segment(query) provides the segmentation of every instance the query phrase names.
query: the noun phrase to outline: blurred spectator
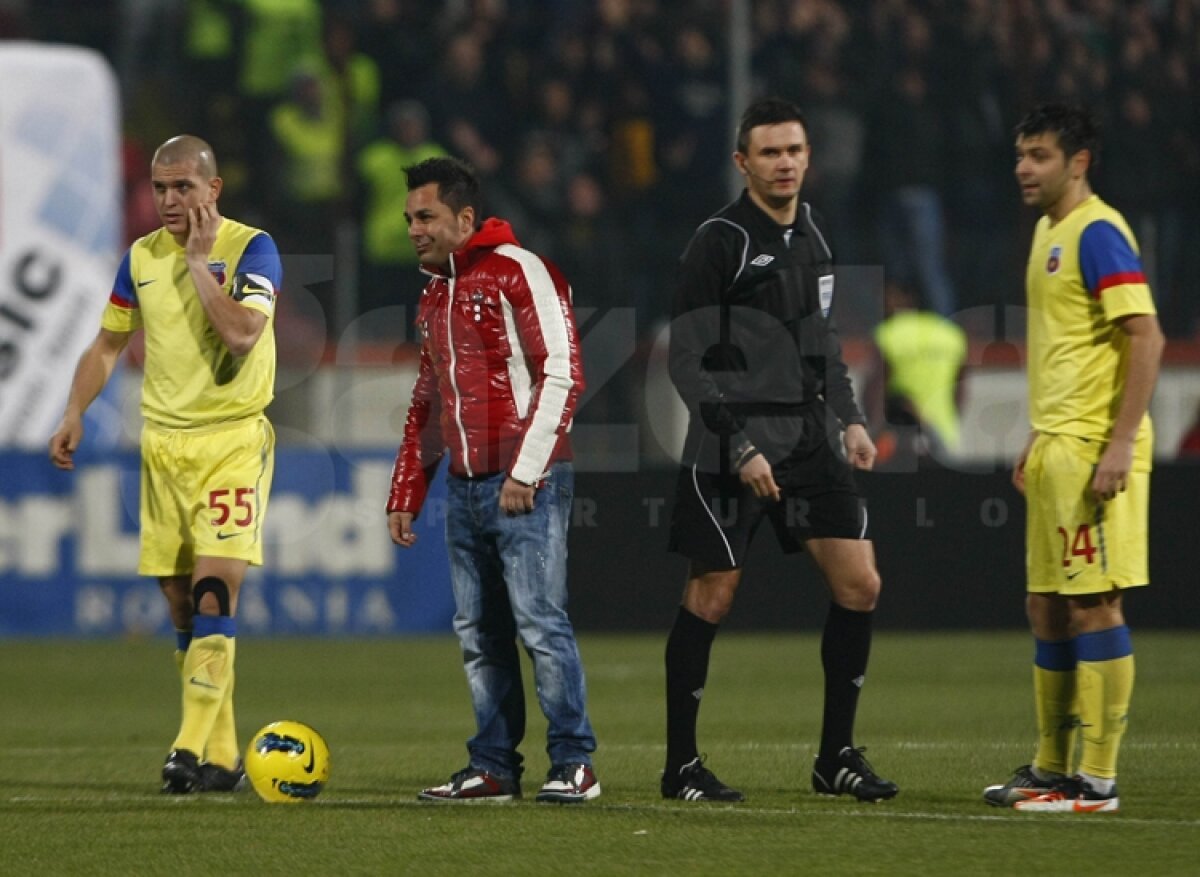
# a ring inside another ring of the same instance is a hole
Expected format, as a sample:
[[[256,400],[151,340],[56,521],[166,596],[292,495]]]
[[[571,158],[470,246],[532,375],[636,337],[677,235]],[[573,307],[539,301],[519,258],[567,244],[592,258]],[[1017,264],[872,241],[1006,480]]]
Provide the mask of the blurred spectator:
[[[336,92],[344,109],[345,137],[348,147],[346,151],[347,157],[378,134],[380,99],[380,70],[376,60],[358,50],[356,32],[348,20],[333,17],[327,24],[324,33],[324,53],[320,71],[324,86]]]
[[[620,222],[627,229],[630,248],[625,260],[636,268],[630,279],[632,299],[637,315],[639,332],[648,333],[655,324],[666,317],[670,306],[664,293],[675,261],[659,243],[663,225],[675,224],[675,216],[662,210],[662,203],[655,198],[660,175],[657,159],[657,128],[650,95],[640,82],[631,77],[620,80],[616,104],[611,114],[608,170],[613,202]]]
[[[565,77],[551,76],[537,86],[537,97],[529,127],[530,134],[549,144],[557,157],[564,177],[576,174],[592,166],[602,158],[604,142],[594,137],[582,117],[594,104],[588,104],[576,114],[576,100],[572,87]]]
[[[1168,184],[1159,208],[1159,223],[1157,245],[1157,279],[1153,287],[1164,331],[1174,337],[1189,337],[1200,332],[1200,299],[1196,287],[1200,271],[1200,95],[1195,88],[1185,51],[1174,48],[1165,60],[1163,89],[1154,102],[1163,125],[1162,142],[1158,145],[1165,153]]]
[[[311,72],[317,69],[322,53],[322,10],[318,0],[241,0],[228,6],[238,13],[234,20],[240,48],[238,63],[238,94],[240,105],[240,124],[246,147],[247,177],[252,181],[261,181],[269,176],[272,148],[273,109],[295,86],[293,75],[298,69]]]
[[[688,25],[676,34],[671,62],[664,67],[664,109],[659,122],[663,142],[659,146],[666,198],[677,207],[679,225],[692,228],[707,216],[713,203],[719,203],[725,190],[723,175],[728,159],[728,144],[712,132],[722,130],[727,121],[728,104],[725,98],[725,72],[708,34],[699,27]],[[672,252],[682,252],[686,239],[678,246],[663,244]]]
[[[283,254],[332,254],[334,229],[345,193],[341,174],[344,148],[343,108],[336,93],[324,86],[315,70],[302,68],[293,73],[291,96],[272,110],[270,121],[275,151],[273,183],[270,202],[277,222],[279,247]],[[322,302],[328,321],[333,318],[332,303],[327,297]]]
[[[572,281],[576,304],[580,306],[612,307],[631,304],[623,295],[627,289],[625,260],[612,256],[625,250],[626,244],[619,225],[609,211],[604,191],[597,177],[585,171],[573,176],[567,181],[565,215],[559,227],[560,242],[555,251],[555,261]]]
[[[361,12],[360,42],[362,51],[378,63],[381,77],[381,106],[389,106],[399,99],[415,96],[421,88],[422,80],[435,65],[440,43],[433,36],[438,18],[443,14],[440,5],[422,0],[363,0]]]
[[[408,191],[404,169],[432,157],[447,155],[442,146],[430,139],[430,121],[428,112],[420,102],[413,100],[398,101],[388,109],[386,135],[365,147],[358,155],[357,173],[364,197],[362,242],[363,268],[360,280],[360,314],[382,307],[406,303],[398,291],[412,285],[417,256],[408,235],[408,226],[405,216],[405,204]]]
[[[557,263],[558,254],[555,242],[566,213],[564,185],[557,156],[549,143],[537,135],[528,137],[518,156],[512,180],[498,180],[492,184],[486,210],[488,214],[504,216],[510,223],[524,246],[535,252],[542,252]]]
[[[1140,87],[1129,86],[1121,90],[1113,117],[1105,138],[1115,160],[1105,162],[1102,155],[1099,167],[1105,189],[1104,197],[1123,213],[1140,245],[1142,262],[1153,290],[1161,290],[1160,267],[1157,256],[1162,212],[1168,200],[1168,193],[1173,181],[1169,179],[1167,163],[1159,159],[1166,132],[1146,94]]]
[[[240,0],[241,15],[237,22],[240,31],[242,54],[239,61],[240,91],[243,98],[258,103],[271,103],[286,95],[294,72],[300,66],[312,67],[321,56],[323,23],[321,6],[318,0]]]
[[[282,230],[292,219],[261,194],[275,171],[273,109],[286,99],[296,66],[328,76],[344,112],[343,182],[360,177],[361,147],[389,134],[375,131],[378,108],[411,98],[433,115],[432,139],[494,178],[504,162],[519,163],[530,135],[549,145],[561,201],[565,180],[591,176],[628,245],[607,259],[624,264],[626,286],[610,295],[638,302],[642,332],[662,315],[662,291],[675,267],[669,238],[692,227],[696,203],[709,206],[726,180],[708,169],[724,160],[729,5],[715,0],[456,0],[445,4],[416,0],[0,0],[10,35],[93,46],[106,53],[121,76],[130,135],[148,143],[165,130],[193,129],[221,145],[226,200],[233,199],[261,225]],[[1165,332],[1181,338],[1200,330],[1200,99],[1200,2],[1193,0],[756,0],[751,5],[752,91],[781,94],[805,107],[819,149],[813,154],[809,195],[827,216],[843,263],[879,263],[933,308],[945,311],[1017,299],[1030,214],[1019,209],[1008,167],[1012,125],[1022,108],[1050,96],[1089,103],[1110,133],[1098,183],[1138,224]],[[569,250],[566,224],[550,225],[550,254]],[[881,208],[879,236],[863,235],[868,206]]]
[[[885,318],[874,331],[878,355],[869,393],[874,423],[883,425],[878,439],[880,463],[903,469],[910,468],[913,461],[928,457],[944,459],[958,450],[960,443],[960,413],[964,366],[967,355],[967,338],[961,327],[938,314],[918,309],[915,296],[902,286],[889,281],[884,290]]]
[[[920,289],[923,304],[946,317],[956,311],[956,295],[946,267],[946,234],[943,202],[939,187],[945,179],[945,135],[940,112],[931,99],[925,72],[914,66],[907,66],[895,78],[874,111],[869,139],[873,170],[880,193],[879,225],[885,270],[890,278],[902,285]]]
[[[1019,244],[1001,218],[1015,213],[1011,165],[1013,142],[1011,134],[1012,121],[1004,116],[1007,84],[1001,64],[999,43],[1004,37],[993,20],[994,0],[973,0],[954,5],[938,29],[933,81],[937,82],[935,100],[944,109],[946,168],[943,195],[949,227],[947,235],[949,270],[956,287],[958,310],[979,306],[991,306],[1007,301],[1011,293],[1008,266],[1019,264]]]
[[[445,143],[452,153],[466,160],[485,178],[494,174],[501,165],[504,152],[502,133],[505,126],[505,101],[486,65],[485,48],[480,38],[472,32],[455,32],[450,38],[433,81],[424,87],[435,121],[434,133],[439,142]]]
[[[568,180],[566,190],[566,215],[560,229],[560,237],[555,259],[565,276],[571,279],[573,299],[582,328],[586,329],[590,319],[584,316],[591,307],[606,317],[614,309],[630,307],[627,262],[612,255],[626,252],[627,244],[620,226],[609,211],[602,186],[594,175],[582,171]],[[587,339],[585,330],[584,365],[590,380],[577,420],[586,423],[619,424],[635,421],[635,394],[628,358],[636,343],[634,336],[612,339],[613,343],[596,343]],[[619,317],[612,325],[619,328],[626,325]],[[602,341],[613,338],[600,334]]]
[[[237,214],[247,214],[260,222],[261,199],[256,197],[247,205],[246,191],[249,175],[248,161],[251,150],[239,97],[239,43],[242,24],[242,11],[237,0],[186,0],[180,30],[182,68],[187,71],[179,80],[183,109],[178,127],[195,132],[220,145],[222,156],[221,173],[224,183],[222,195],[228,209]],[[255,130],[262,130],[261,122]]]
[[[861,209],[857,196],[862,163],[866,130],[863,118],[847,94],[844,79],[832,64],[815,61],[806,68],[802,107],[807,117],[810,141],[821,145],[812,152],[810,167],[805,182],[810,200],[818,206],[828,221],[833,246],[842,265],[861,265],[866,257],[860,243]]]

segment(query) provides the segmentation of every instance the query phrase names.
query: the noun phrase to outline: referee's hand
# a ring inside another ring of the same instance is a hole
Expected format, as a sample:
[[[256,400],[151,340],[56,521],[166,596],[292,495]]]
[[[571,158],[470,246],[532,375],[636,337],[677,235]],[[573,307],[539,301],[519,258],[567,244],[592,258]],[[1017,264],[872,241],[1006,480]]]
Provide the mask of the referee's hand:
[[[854,423],[846,427],[843,440],[848,460],[853,467],[862,470],[872,470],[876,458],[877,450],[865,428],[862,424]]]
[[[774,478],[770,464],[762,454],[758,453],[745,462],[739,469],[739,476],[743,484],[748,485],[758,497],[764,498],[768,497],[778,502],[781,498],[781,492]]]

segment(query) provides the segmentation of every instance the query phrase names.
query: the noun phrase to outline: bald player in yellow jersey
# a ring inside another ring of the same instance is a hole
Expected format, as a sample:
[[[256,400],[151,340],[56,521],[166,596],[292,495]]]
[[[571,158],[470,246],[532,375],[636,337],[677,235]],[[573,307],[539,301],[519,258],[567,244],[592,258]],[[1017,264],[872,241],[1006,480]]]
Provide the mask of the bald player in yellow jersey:
[[[181,726],[162,771],[163,792],[235,791],[244,785],[233,710],[237,594],[249,565],[262,563],[263,522],[273,473],[274,431],[262,412],[273,397],[275,368],[274,305],[283,278],[278,250],[268,234],[219,215],[217,204],[222,186],[211,146],[185,134],[164,142],[152,159],[151,180],[162,228],[134,242],[120,265],[98,335],[79,360],[63,419],[50,441],[50,459],[61,469],[74,469],[73,455],[83,436],[83,414],[104,387],[133,333],[142,328],[146,349],[142,395],[141,544],[138,573],[158,578],[177,632],[177,658],[183,690]]]
[[[1087,175],[1098,159],[1099,134],[1085,110],[1050,103],[1036,108],[1017,126],[1016,174],[1025,203],[1038,206],[1044,213],[1037,226],[1027,267],[1029,400],[1033,432],[1015,467],[1013,483],[1027,497],[1027,614],[1035,640],[1034,689],[1039,738],[1035,758],[1005,783],[984,789],[986,802],[1027,812],[1101,813],[1118,811],[1117,754],[1126,723],[1134,678],[1133,646],[1123,612],[1123,592],[1148,584],[1148,517],[1152,432],[1148,411],[1164,343],[1133,235],[1121,215],[1092,192]]]

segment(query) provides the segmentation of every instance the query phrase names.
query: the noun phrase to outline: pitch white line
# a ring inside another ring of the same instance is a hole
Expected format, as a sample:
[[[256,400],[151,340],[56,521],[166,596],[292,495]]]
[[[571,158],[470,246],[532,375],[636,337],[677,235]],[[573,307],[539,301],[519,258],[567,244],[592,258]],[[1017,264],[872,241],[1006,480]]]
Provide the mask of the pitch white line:
[[[1039,814],[1022,814],[1001,810],[991,813],[943,813],[923,811],[901,811],[886,803],[864,808],[848,801],[835,803],[826,808],[767,808],[728,804],[689,804],[685,802],[644,803],[617,803],[589,802],[585,805],[568,808],[571,812],[598,810],[607,812],[693,814],[703,818],[792,817],[842,819],[874,819],[960,823],[1045,822],[1046,818]],[[76,798],[57,796],[14,796],[5,800],[10,804],[64,804],[106,806],[116,803],[144,803],[157,800],[168,806],[177,806],[193,801],[215,802],[223,807],[244,801],[258,807],[251,794],[219,796],[159,796],[151,794],[120,794],[109,793]],[[395,798],[342,798],[333,793],[319,800],[302,803],[301,807],[342,808],[370,807],[376,809],[388,807],[410,808],[431,813],[461,809],[462,805],[444,804],[416,801],[415,797]],[[1163,827],[1200,829],[1200,820],[1153,819],[1115,814],[1098,814],[1082,819],[1071,814],[1061,814],[1056,821]],[[554,812],[559,809],[528,800],[505,805]]]

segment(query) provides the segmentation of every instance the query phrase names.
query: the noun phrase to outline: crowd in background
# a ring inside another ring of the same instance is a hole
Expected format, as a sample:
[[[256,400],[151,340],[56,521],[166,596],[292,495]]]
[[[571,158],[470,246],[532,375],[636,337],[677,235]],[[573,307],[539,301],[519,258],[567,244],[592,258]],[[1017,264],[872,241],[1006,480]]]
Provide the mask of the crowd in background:
[[[128,232],[132,237],[156,225],[143,170],[156,143],[188,129],[214,142],[221,160],[226,212],[271,230],[286,253],[329,253],[347,228],[359,252],[352,308],[358,312],[414,300],[421,283],[403,220],[404,166],[442,152],[466,158],[483,174],[489,212],[509,219],[524,244],[561,264],[581,306],[635,308],[643,336],[666,318],[675,263],[696,224],[730,198],[729,0],[73,0],[0,0],[0,35],[91,44],[108,55],[120,75],[126,107]],[[916,290],[923,307],[949,316],[971,308],[1020,303],[1032,212],[1022,209],[1012,175],[1012,127],[1029,104],[1048,98],[1082,101],[1102,119],[1106,147],[1093,183],[1134,225],[1168,336],[1193,337],[1200,328],[1200,94],[1200,0],[749,0],[754,94],[773,93],[798,102],[809,116],[814,157],[804,196],[827,217],[842,264],[882,265],[889,279]],[[335,285],[326,284],[323,304],[332,314]]]

